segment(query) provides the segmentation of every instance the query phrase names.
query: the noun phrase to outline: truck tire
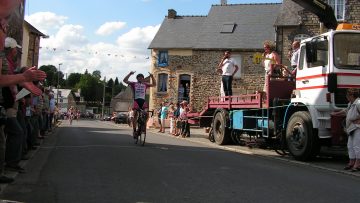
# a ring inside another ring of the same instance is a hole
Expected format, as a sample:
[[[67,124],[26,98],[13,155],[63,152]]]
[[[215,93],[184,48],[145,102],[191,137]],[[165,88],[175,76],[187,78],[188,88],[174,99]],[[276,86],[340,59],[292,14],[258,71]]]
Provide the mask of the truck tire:
[[[314,131],[312,123],[310,114],[305,111],[300,111],[294,113],[290,118],[287,126],[286,133],[286,141],[288,149],[290,153],[296,160],[305,161],[310,160],[316,156],[319,152],[320,148],[319,139],[316,132]]]
[[[226,119],[225,112],[221,111],[220,111],[218,112],[217,112],[213,120],[213,131],[215,142],[220,145],[224,145],[228,143],[230,139],[229,135],[230,131],[226,126]]]

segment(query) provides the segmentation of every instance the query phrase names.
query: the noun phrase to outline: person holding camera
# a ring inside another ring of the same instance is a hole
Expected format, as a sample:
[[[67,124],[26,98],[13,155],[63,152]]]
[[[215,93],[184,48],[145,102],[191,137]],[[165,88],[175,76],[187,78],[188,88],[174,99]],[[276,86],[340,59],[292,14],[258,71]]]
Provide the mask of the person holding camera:
[[[231,59],[231,52],[229,51],[225,51],[223,56],[218,66],[217,71],[218,72],[222,74],[222,78],[223,88],[225,95],[226,96],[232,96],[232,86],[233,76],[235,75],[239,68],[236,62],[232,57]]]

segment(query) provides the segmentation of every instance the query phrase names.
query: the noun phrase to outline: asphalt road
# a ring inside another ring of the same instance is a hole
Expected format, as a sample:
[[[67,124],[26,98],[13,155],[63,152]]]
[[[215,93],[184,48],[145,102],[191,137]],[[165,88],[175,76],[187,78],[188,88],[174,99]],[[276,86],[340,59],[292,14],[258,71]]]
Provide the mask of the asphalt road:
[[[358,177],[296,163],[249,154],[236,153],[189,141],[185,139],[177,139],[148,132],[147,144],[143,147],[134,144],[129,127],[120,127],[102,122],[92,121],[75,121],[71,127],[66,121],[51,135],[44,142],[41,147],[26,165],[27,173],[18,175],[15,182],[7,186],[0,195],[0,199],[7,199],[30,203],[73,203],[112,202],[352,202],[357,202],[360,197],[359,188],[360,178]]]

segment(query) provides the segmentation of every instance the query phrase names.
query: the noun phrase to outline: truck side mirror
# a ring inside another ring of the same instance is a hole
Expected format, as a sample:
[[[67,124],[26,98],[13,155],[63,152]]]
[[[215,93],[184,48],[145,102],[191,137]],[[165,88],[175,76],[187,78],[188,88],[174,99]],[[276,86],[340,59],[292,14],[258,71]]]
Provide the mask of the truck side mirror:
[[[328,76],[327,80],[328,78],[327,84],[328,82],[328,92],[333,93],[336,91],[337,87],[337,77],[336,73],[329,73]]]
[[[306,59],[307,63],[312,63],[317,61],[317,52],[316,43],[315,43],[311,41],[310,42],[306,42],[306,46],[305,44],[306,50]]]

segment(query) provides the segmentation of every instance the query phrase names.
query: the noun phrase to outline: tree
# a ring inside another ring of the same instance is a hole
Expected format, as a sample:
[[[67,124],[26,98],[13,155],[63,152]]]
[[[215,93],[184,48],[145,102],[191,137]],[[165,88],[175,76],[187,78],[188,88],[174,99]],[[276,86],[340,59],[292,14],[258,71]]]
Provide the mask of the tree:
[[[119,85],[119,81],[117,77],[116,78],[114,83],[115,87],[117,85]]]
[[[96,71],[93,71],[92,75],[97,78],[100,79],[101,77],[101,72],[98,70],[94,70]]]
[[[78,73],[71,73],[67,79],[67,87],[72,88],[76,87],[77,83],[79,83],[79,82],[81,78],[82,74]]]
[[[47,77],[44,82],[45,82],[44,86],[57,86],[57,80],[58,74],[57,76],[58,71],[56,67],[53,65],[44,65],[39,68],[39,69],[43,71],[47,74]]]
[[[85,101],[97,102],[101,102],[102,101],[103,89],[103,82],[98,79],[99,78],[92,76],[94,75],[87,74],[83,74],[85,75],[81,75],[79,83],[75,86],[79,89],[81,89],[81,96],[83,96]]]

